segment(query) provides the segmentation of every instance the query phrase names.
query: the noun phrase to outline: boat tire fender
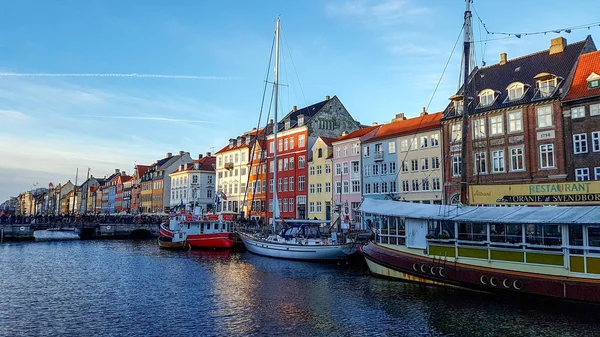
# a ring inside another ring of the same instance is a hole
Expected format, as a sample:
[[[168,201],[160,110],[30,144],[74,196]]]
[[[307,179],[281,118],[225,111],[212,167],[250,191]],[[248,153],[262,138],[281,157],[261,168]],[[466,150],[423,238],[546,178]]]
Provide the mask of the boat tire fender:
[[[421,272],[426,273],[426,266],[425,265],[421,265],[421,269],[420,267]]]
[[[522,282],[518,280],[515,280],[513,283],[513,287],[517,290],[521,290],[522,288]]]
[[[414,263],[413,266],[413,270],[418,272],[419,270],[419,265],[416,263]]]
[[[480,282],[483,284],[487,284],[489,280],[487,276],[486,275],[482,275],[480,278]]]
[[[504,281],[503,279],[503,285],[506,289],[510,289],[511,287],[511,283],[509,279],[505,279]]]
[[[495,288],[498,284],[498,279],[497,281],[496,277],[491,277],[490,280],[490,285],[494,286]]]
[[[439,276],[444,277],[445,277],[444,267],[439,267],[438,272]]]

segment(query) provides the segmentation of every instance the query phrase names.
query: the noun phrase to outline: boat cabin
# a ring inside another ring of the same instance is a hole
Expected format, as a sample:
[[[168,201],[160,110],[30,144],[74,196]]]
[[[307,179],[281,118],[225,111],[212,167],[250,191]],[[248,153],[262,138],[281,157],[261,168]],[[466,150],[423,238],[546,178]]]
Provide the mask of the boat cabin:
[[[489,263],[498,262],[500,266],[510,264],[521,264],[531,268],[542,267],[557,268],[557,273],[562,273],[559,269],[571,273],[597,274],[600,278],[600,206],[522,207],[484,207],[445,205],[431,205],[379,200],[375,203],[367,199],[361,206],[364,222],[377,232],[376,242],[400,250],[418,250],[434,258],[483,260]]]
[[[318,225],[310,224],[295,224],[295,225],[283,228],[280,233],[280,236],[286,239],[296,238],[297,237],[317,239],[321,237],[321,234]]]

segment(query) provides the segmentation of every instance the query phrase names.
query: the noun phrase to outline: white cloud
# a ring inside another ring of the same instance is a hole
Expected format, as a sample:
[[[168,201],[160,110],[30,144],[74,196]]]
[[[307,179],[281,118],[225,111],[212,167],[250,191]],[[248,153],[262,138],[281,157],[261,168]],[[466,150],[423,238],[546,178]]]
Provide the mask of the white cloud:
[[[23,123],[30,122],[34,120],[32,117],[22,112],[13,110],[0,110],[0,122],[4,124]]]

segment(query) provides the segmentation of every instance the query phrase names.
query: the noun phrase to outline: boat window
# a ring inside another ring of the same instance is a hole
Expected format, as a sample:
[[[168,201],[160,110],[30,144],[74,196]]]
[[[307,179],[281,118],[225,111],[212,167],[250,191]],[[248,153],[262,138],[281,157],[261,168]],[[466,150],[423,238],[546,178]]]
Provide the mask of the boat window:
[[[433,220],[428,222],[428,237],[434,239],[455,239],[454,227],[454,223],[452,221],[442,220]]]
[[[487,225],[482,223],[466,223],[462,222],[458,224],[458,240],[472,241],[479,242],[487,240]]]
[[[214,231],[215,230],[218,230],[218,226],[219,224],[215,222],[213,226]]]
[[[572,246],[584,246],[583,237],[583,226],[581,225],[569,225],[569,245]],[[574,254],[583,255],[583,250],[581,249],[569,249],[570,254]]]
[[[600,227],[588,227],[588,245],[591,247],[600,247]],[[596,250],[592,251],[590,249],[590,253],[600,254],[600,251]]]
[[[523,226],[520,224],[490,224],[490,237],[492,242],[501,243],[508,243],[515,244],[522,243],[522,230]]]
[[[292,227],[289,231],[289,232],[285,234],[292,236],[296,236],[298,233],[300,228],[298,227]]]
[[[530,244],[552,246],[560,246],[562,243],[562,238],[561,229],[560,225],[533,224],[528,224],[530,225],[526,225],[526,243]],[[600,243],[600,235],[599,237],[599,245]]]

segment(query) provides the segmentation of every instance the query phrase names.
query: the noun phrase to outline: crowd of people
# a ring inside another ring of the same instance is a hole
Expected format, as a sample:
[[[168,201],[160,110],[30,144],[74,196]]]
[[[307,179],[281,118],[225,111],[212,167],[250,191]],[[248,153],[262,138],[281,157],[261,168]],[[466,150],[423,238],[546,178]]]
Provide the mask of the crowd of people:
[[[38,224],[61,225],[95,224],[103,223],[122,224],[158,224],[168,221],[168,216],[162,215],[108,215],[104,214],[98,215],[40,215],[34,216],[22,215],[2,214],[0,217],[0,224]]]

